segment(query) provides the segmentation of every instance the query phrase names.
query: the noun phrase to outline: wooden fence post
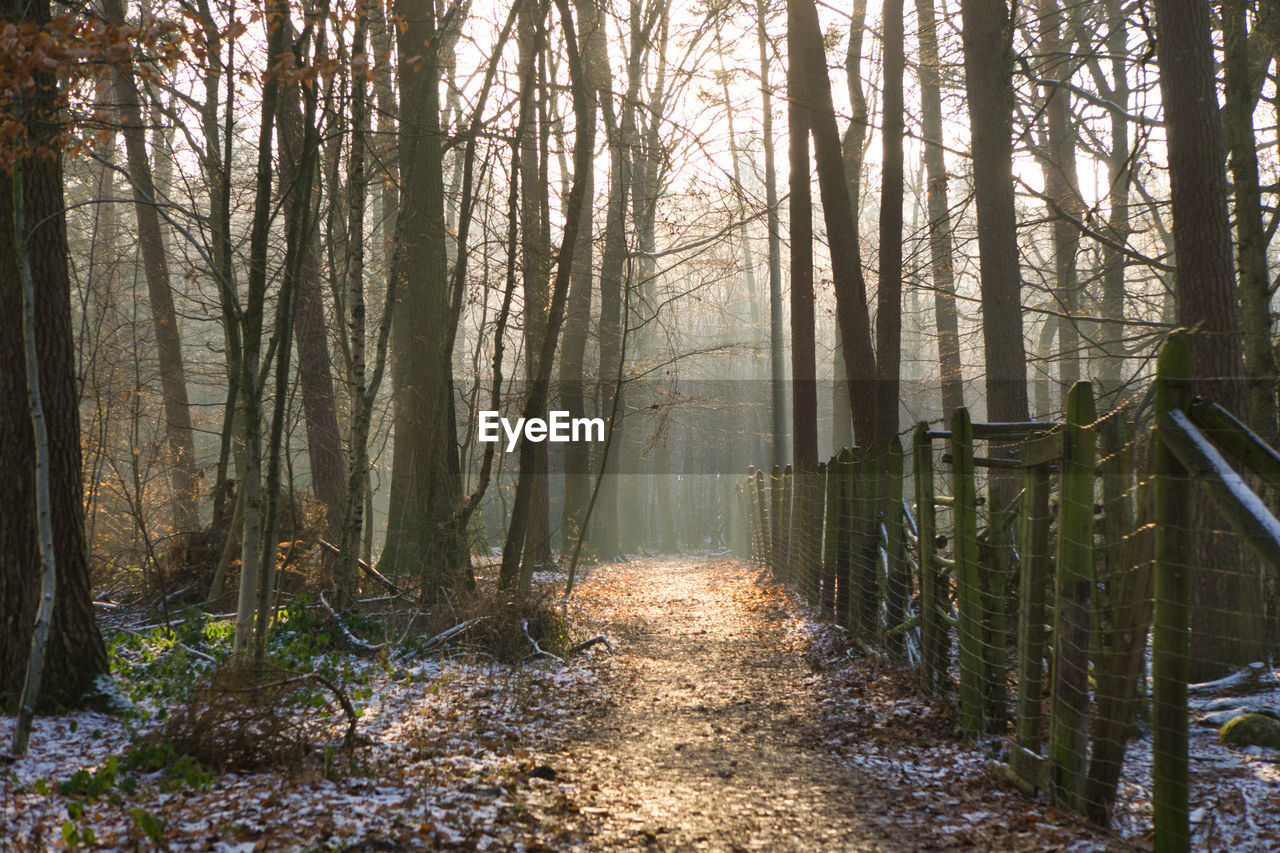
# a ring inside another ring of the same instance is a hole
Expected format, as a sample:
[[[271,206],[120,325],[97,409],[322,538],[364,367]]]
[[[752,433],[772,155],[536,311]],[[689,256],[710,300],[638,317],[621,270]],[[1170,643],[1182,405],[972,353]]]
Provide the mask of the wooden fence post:
[[[936,537],[936,509],[934,501],[934,476],[932,443],[928,436],[928,424],[922,421],[918,424],[913,437],[914,480],[918,535],[921,600],[920,606],[922,659],[921,674],[922,685],[927,695],[939,695],[946,676],[947,660],[949,653],[949,632],[941,614],[946,599],[935,557]]]
[[[1090,647],[1090,614],[1094,580],[1093,545],[1096,439],[1092,426],[1095,416],[1091,384],[1081,381],[1074,384],[1068,395],[1066,429],[1064,433],[1056,558],[1057,579],[1055,597],[1053,685],[1050,748],[1054,770],[1054,797],[1059,806],[1081,811],[1085,768],[1089,702],[1088,668]]]
[[[795,580],[791,574],[794,546],[792,525],[794,517],[793,507],[794,495],[794,479],[793,466],[789,463],[783,470],[781,485],[781,505],[779,518],[780,532],[782,540],[780,562],[776,571],[777,578],[780,582],[789,583]]]
[[[1096,710],[1090,753],[1090,765],[1084,793],[1085,816],[1099,825],[1108,826],[1123,762],[1128,730],[1136,706],[1140,683],[1145,684],[1145,655],[1152,611],[1154,534],[1151,483],[1148,478],[1138,488],[1136,524],[1126,495],[1133,478],[1128,426],[1122,417],[1113,417],[1102,434],[1112,458],[1104,463],[1104,510],[1107,514],[1107,556],[1110,623],[1105,642],[1100,643],[1101,657],[1095,664],[1097,687],[1095,694]]]
[[[782,499],[783,489],[782,484],[783,472],[780,465],[775,464],[770,475],[769,501],[770,511],[769,515],[771,552],[769,564],[773,578],[778,581],[784,566],[783,559],[785,552],[785,535],[782,523]]]
[[[1155,589],[1153,647],[1153,817],[1155,832],[1155,849],[1161,853],[1181,853],[1190,849],[1187,684],[1190,660],[1189,650],[1190,576],[1187,553],[1191,543],[1187,531],[1190,520],[1190,483],[1186,469],[1160,438],[1156,428],[1151,447],[1154,482],[1155,548]],[[1185,330],[1173,333],[1162,347],[1157,364],[1155,403],[1156,417],[1175,409],[1185,409],[1191,402],[1192,351]]]
[[[837,623],[848,627],[850,623],[851,589],[853,578],[852,564],[854,532],[854,467],[853,454],[849,448],[844,448],[837,457],[839,485],[837,550],[836,569],[836,591],[835,610]]]
[[[821,614],[830,618],[835,612],[835,582],[837,573],[840,520],[840,469],[835,455],[826,465],[824,505],[824,533],[820,596]]]
[[[983,690],[984,661],[982,645],[983,637],[982,591],[977,552],[977,524],[973,429],[968,410],[963,407],[956,410],[951,421],[951,451],[954,484],[953,491],[955,581],[957,590],[961,709],[961,727],[966,736],[977,737],[984,733]]]
[[[772,558],[771,523],[769,515],[769,505],[766,497],[765,486],[765,479],[763,470],[757,468],[753,485],[755,492],[755,505],[757,513],[757,522],[761,553],[760,562],[762,566],[769,566]]]
[[[856,505],[859,518],[855,556],[854,613],[850,623],[868,640],[877,633],[879,592],[879,542],[878,497],[882,458],[878,449],[873,447],[865,450],[854,464],[858,467],[857,482],[859,489]]]
[[[821,461],[814,472],[811,485],[810,534],[812,538],[809,564],[805,567],[806,575],[805,591],[807,600],[814,605],[819,604],[824,561],[824,516],[827,464]]]
[[[800,561],[796,571],[796,581],[806,599],[815,601],[817,577],[817,567],[821,551],[822,518],[821,501],[822,488],[819,471],[812,461],[805,459],[800,462],[799,484],[802,497],[803,517],[801,540]]]
[[[1042,689],[1047,587],[1049,579],[1049,492],[1050,488],[1048,463],[1028,467],[1025,473],[1025,491],[1021,516],[1021,570],[1019,590],[1018,636],[1018,670],[1016,734],[1017,749],[1011,757],[1010,766],[1025,781],[1040,785],[1040,762],[1034,760],[1031,755],[1040,756],[1040,736],[1042,709]]]
[[[895,436],[889,446],[886,485],[887,493],[884,525],[886,535],[887,571],[885,600],[888,628],[895,628],[904,621],[907,601],[910,592],[911,580],[905,557],[905,534],[902,503],[903,499],[903,449],[900,439]],[[905,637],[901,632],[886,636],[887,650],[899,659],[903,658]]]
[[[991,489],[988,495],[988,518],[985,547],[979,547],[979,576],[982,586],[980,594],[982,621],[984,724],[988,732],[1004,732],[1007,721],[1007,691],[1006,678],[1008,634],[1006,629],[1007,591],[1007,578],[1011,573],[1012,550],[1008,530],[1012,523],[1009,509],[1002,505],[999,490]],[[983,563],[981,557],[985,551],[987,561]]]

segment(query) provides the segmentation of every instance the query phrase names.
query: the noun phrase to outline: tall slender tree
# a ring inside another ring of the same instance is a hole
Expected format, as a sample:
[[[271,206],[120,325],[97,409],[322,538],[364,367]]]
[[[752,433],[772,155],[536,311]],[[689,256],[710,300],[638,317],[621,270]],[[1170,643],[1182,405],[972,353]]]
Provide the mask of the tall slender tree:
[[[159,203],[145,137],[146,130],[138,87],[132,67],[122,63],[115,68],[115,85],[122,121],[130,183],[132,187],[139,242],[155,331],[165,414],[165,430],[173,479],[173,520],[177,530],[188,531],[200,528],[199,484],[181,338],[172,291],[172,285],[158,211]],[[109,23],[121,28],[125,23],[124,0],[104,0],[105,15]]]
[[[790,213],[790,294],[792,423],[795,461],[817,465],[817,401],[811,181],[809,150],[809,133],[812,122],[812,93],[807,90],[803,65],[796,60],[803,50],[803,37],[799,27],[789,26],[787,30],[788,63],[787,67],[788,105]]]
[[[941,81],[936,17],[933,0],[916,0],[919,57],[917,65],[921,97],[923,156],[927,180],[927,209],[929,224],[930,258],[942,399],[942,414],[945,420],[956,409],[964,405],[963,380],[955,292],[953,258],[955,252],[951,226],[948,193],[949,177],[947,172],[942,134]]]

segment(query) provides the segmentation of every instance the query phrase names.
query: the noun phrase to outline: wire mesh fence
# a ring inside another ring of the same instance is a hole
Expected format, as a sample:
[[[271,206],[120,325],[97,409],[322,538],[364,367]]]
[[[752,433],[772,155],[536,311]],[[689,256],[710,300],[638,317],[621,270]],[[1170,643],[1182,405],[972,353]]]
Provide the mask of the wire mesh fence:
[[[1221,407],[1191,397],[1191,364],[1185,337],[1174,335],[1161,353],[1152,414],[1141,422],[1123,409],[1097,415],[1088,382],[1071,388],[1063,422],[973,424],[966,409],[957,410],[944,430],[920,423],[906,448],[897,440],[881,452],[847,448],[821,464],[750,471],[735,489],[739,516],[735,546],[855,636],[917,670],[921,692],[955,703],[963,735],[975,738],[1004,737],[1008,747],[995,769],[1028,792],[1039,792],[1105,826],[1113,821],[1122,781],[1148,786],[1157,849],[1188,850],[1197,826],[1190,807],[1190,744],[1257,744],[1280,749],[1280,683],[1269,665],[1280,642],[1276,592],[1280,569],[1280,525],[1268,505],[1280,494],[1280,456]],[[1216,783],[1207,762],[1196,785],[1212,787]]]

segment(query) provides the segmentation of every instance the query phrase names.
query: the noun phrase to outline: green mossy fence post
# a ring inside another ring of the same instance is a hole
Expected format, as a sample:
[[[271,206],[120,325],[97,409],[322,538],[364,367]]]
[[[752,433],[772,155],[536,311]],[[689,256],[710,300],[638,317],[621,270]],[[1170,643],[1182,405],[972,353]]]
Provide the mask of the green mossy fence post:
[[[754,487],[755,493],[755,505],[757,513],[757,521],[761,555],[760,562],[762,566],[770,566],[772,558],[771,524],[769,516],[769,506],[766,495],[765,484],[765,476],[763,470],[757,469],[755,473]]]
[[[1096,439],[1092,425],[1096,417],[1090,383],[1076,382],[1068,393],[1066,429],[1064,435],[1059,509],[1054,624],[1053,690],[1050,735],[1054,797],[1059,806],[1081,811],[1087,749],[1089,694],[1090,613],[1095,573],[1093,547]]]
[[[985,731],[983,708],[983,630],[982,597],[977,550],[977,517],[973,454],[974,446],[972,423],[967,408],[956,409],[951,421],[951,454],[953,469],[953,492],[955,584],[957,589],[961,713],[961,727],[965,736],[980,737]]]
[[[859,518],[859,540],[855,554],[855,569],[857,576],[854,586],[854,613],[851,622],[862,636],[870,640],[878,631],[877,616],[879,596],[879,537],[878,500],[882,458],[878,448],[868,448],[856,464],[859,468],[858,479],[859,493],[856,505]]]
[[[1153,675],[1153,817],[1155,832],[1155,848],[1158,853],[1181,853],[1190,850],[1187,683],[1189,672],[1190,565],[1186,561],[1192,542],[1187,534],[1190,521],[1190,481],[1184,467],[1162,441],[1156,428],[1151,447],[1154,482],[1155,558],[1155,592],[1152,671]],[[1192,359],[1189,339],[1184,330],[1175,331],[1163,345],[1156,365],[1155,416],[1176,409],[1186,409],[1191,402]]]
[[[782,525],[783,470],[780,465],[774,465],[770,475],[769,492],[769,518],[771,550],[769,564],[773,578],[780,581],[784,567],[785,547],[785,530]]]
[[[806,575],[806,582],[805,586],[806,598],[811,605],[818,605],[824,564],[824,542],[825,520],[824,509],[825,505],[827,464],[821,461],[814,472],[811,485],[810,532],[812,538],[809,564],[805,567]]]
[[[793,552],[795,548],[795,541],[793,537],[794,509],[794,475],[792,465],[788,464],[784,468],[781,482],[782,490],[780,513],[780,529],[782,538],[781,555],[777,573],[779,582],[792,583],[795,577],[791,574],[793,566]]]
[[[894,437],[889,446],[887,478],[887,491],[885,521],[887,562],[886,597],[886,618],[889,628],[895,628],[904,621],[907,601],[911,586],[911,576],[907,565],[905,553],[905,531],[903,515],[903,477],[904,465],[902,444],[898,437]],[[901,661],[904,654],[905,635],[900,632],[886,636],[886,644],[889,652]]]
[[[1128,730],[1136,707],[1141,683],[1145,683],[1145,654],[1152,613],[1154,535],[1151,484],[1149,479],[1138,487],[1136,524],[1129,503],[1128,492],[1133,482],[1133,459],[1130,447],[1130,428],[1123,417],[1110,418],[1100,437],[1110,458],[1103,462],[1107,550],[1107,582],[1110,616],[1106,641],[1100,643],[1101,657],[1095,664],[1097,687],[1095,694],[1096,711],[1093,724],[1089,771],[1084,790],[1084,814],[1093,822],[1107,827],[1121,772]]]
[[[986,553],[988,561],[980,563],[982,629],[984,721],[987,733],[1004,733],[1007,726],[1007,688],[1006,683],[1007,649],[1006,613],[1007,583],[1012,557],[1012,550],[1008,532],[1011,521],[997,491],[993,489],[988,494],[988,520],[985,549],[980,546],[978,554]]]
[[[806,514],[804,559],[801,568],[801,581],[807,600],[816,603],[819,579],[819,568],[822,550],[823,512],[823,479],[824,467],[806,460],[804,474],[806,502]]]
[[[922,650],[921,683],[926,695],[939,695],[946,677],[947,659],[949,655],[949,638],[947,626],[940,615],[946,599],[935,557],[937,524],[934,490],[933,450],[927,423],[922,421],[917,426],[913,436],[913,474],[915,494],[921,597],[921,642]]]
[[[1031,757],[1040,755],[1041,741],[1043,658],[1046,641],[1045,625],[1047,589],[1049,578],[1049,540],[1050,526],[1049,503],[1050,477],[1048,463],[1027,467],[1025,474],[1025,490],[1021,515],[1021,572],[1019,581],[1017,714],[1016,721],[1016,749],[1011,757],[1010,766],[1022,779],[1037,786],[1041,784],[1040,763]]]
[[[838,562],[840,471],[837,461],[837,457],[833,456],[825,466],[824,499],[824,532],[820,590],[819,597],[822,615],[829,618],[835,613],[835,590],[836,570]]]
[[[844,448],[838,456],[839,487],[836,577],[836,590],[835,611],[837,623],[848,627],[853,576],[852,565],[854,530],[854,457],[850,448]]]
[[[745,503],[746,492],[743,483],[739,482],[735,485],[733,490],[735,507],[739,520],[737,524],[733,525],[734,535],[731,544],[739,558],[750,561],[754,560],[754,550],[751,532],[751,514]]]

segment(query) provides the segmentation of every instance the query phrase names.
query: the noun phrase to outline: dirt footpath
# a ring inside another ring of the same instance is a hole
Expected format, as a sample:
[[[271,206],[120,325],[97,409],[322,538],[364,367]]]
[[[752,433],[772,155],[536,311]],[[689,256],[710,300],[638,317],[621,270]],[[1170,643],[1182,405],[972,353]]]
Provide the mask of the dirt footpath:
[[[1063,815],[1070,828],[1033,823],[1020,829],[998,811],[967,812],[996,799],[1024,817],[1028,809],[979,773],[983,785],[938,807],[934,793],[959,787],[944,768],[936,786],[911,777],[919,762],[906,766],[892,756],[896,744],[939,737],[951,748],[949,712],[927,707],[911,695],[907,675],[878,673],[869,662],[855,679],[880,683],[880,709],[848,694],[822,671],[835,665],[822,657],[832,653],[847,667],[851,658],[814,642],[813,627],[778,588],[756,584],[756,573],[739,564],[647,560],[603,567],[595,572],[577,596],[578,615],[602,624],[617,648],[607,676],[612,692],[604,711],[551,759],[556,784],[529,790],[522,821],[530,831],[521,840],[527,849],[780,851],[960,849],[1058,849],[1063,842],[1085,842],[1071,849],[1100,849],[1100,840]],[[886,755],[886,761],[863,770],[849,754]],[[916,710],[896,714],[898,699]]]

